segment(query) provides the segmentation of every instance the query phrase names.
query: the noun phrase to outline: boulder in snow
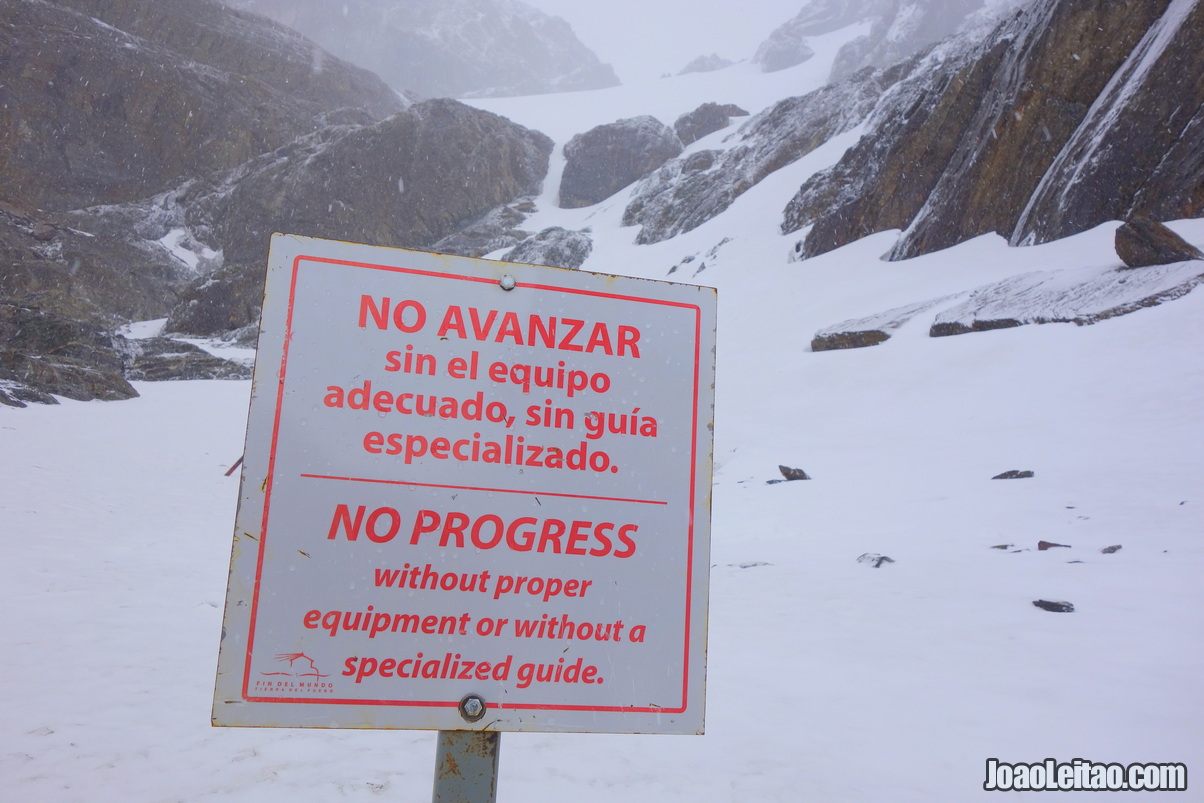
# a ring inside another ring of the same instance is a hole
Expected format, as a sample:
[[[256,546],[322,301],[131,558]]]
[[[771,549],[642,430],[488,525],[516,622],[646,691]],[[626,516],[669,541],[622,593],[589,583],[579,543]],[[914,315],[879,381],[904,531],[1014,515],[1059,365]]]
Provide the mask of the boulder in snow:
[[[672,129],[650,116],[645,115],[598,126],[584,133],[574,136],[564,147],[566,162],[559,190],[561,208],[578,208],[593,205],[609,197],[624,187],[647,175],[681,153],[684,147]]]
[[[1122,224],[1115,233],[1115,247],[1118,255],[1128,268],[1138,268],[1169,264],[1183,261],[1204,259],[1204,254],[1163,224],[1141,217],[1136,217]]]
[[[1041,540],[1038,542],[1037,547],[1039,551],[1045,551],[1051,548],[1072,548],[1068,545]]]
[[[995,480],[1016,479],[1031,478],[1035,476],[1033,471],[1029,470],[1008,470],[991,478]]]
[[[593,247],[592,240],[586,231],[570,231],[560,227],[551,227],[525,239],[502,257],[506,261],[573,269],[579,269],[591,252]]]
[[[748,116],[748,112],[733,104],[722,105],[708,101],[692,111],[680,116],[674,123],[674,129],[683,145],[688,145],[703,137],[729,126],[731,117]]]
[[[1065,601],[1054,601],[1041,599],[1032,601],[1033,605],[1047,611],[1054,612],[1073,612],[1075,609],[1072,603]]]

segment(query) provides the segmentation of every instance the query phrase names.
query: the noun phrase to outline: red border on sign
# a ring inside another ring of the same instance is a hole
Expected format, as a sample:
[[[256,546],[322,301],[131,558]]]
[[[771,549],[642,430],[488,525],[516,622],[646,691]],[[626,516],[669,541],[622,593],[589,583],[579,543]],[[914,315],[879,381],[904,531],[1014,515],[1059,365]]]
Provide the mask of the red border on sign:
[[[264,502],[244,667],[242,694],[244,700],[257,703],[289,703],[331,705],[369,705],[455,708],[459,701],[338,699],[252,696],[249,689],[270,508],[276,469],[275,462],[289,353],[293,330],[293,316],[299,269],[302,261],[496,285],[496,279],[313,256],[300,255],[294,259],[291,273],[283,348],[279,370],[268,467],[264,488]],[[688,708],[691,633],[693,624],[692,610],[697,463],[699,412],[698,405],[701,368],[701,307],[693,304],[533,283],[516,283],[516,287],[675,307],[694,311],[694,361],[689,498],[687,516],[688,527],[686,559],[685,620],[683,651],[681,706],[674,708],[651,706],[598,706],[521,703],[488,705],[501,709],[601,712],[658,713],[682,713]],[[300,476],[319,480],[386,483],[394,481],[304,474]],[[668,504],[660,501],[587,497],[595,499],[652,504]],[[464,488],[465,490],[509,491],[505,489]],[[546,494],[557,496],[573,496],[566,494]]]

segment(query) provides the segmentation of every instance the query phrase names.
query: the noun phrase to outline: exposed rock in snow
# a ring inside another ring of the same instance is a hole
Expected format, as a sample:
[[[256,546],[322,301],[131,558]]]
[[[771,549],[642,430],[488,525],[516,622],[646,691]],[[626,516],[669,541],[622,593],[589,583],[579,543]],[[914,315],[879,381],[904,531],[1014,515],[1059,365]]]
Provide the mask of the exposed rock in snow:
[[[993,480],[1022,479],[1027,478],[1031,478],[1035,476],[1034,472],[1029,470],[1008,470],[992,477]]]
[[[311,236],[358,240],[383,245],[423,248],[498,205],[540,191],[553,143],[546,137],[497,116],[448,99],[419,103],[380,123],[366,127],[334,127],[325,129],[189,190],[187,221],[204,239],[223,250],[227,262],[261,264],[270,234],[275,231],[304,231]]]
[[[692,111],[682,115],[674,122],[674,130],[683,145],[688,145],[710,134],[723,129],[729,125],[732,117],[749,116],[748,112],[733,104],[718,104],[708,101]]]
[[[867,71],[839,84],[829,85],[807,95],[784,100],[748,120],[735,134],[728,137],[728,149],[699,152],[671,161],[636,187],[624,213],[623,225],[642,225],[637,243],[655,243],[693,229],[725,210],[733,200],[771,173],[799,159],[834,136],[849,130],[863,121],[883,91],[903,73],[901,68],[882,71]]]
[[[824,252],[874,232],[897,228],[906,229],[889,257],[897,260],[937,250],[990,231],[1010,235],[1043,175],[1112,76],[1160,16],[1166,1],[1127,4],[1124,13],[1088,0],[1060,0],[1022,8],[993,30],[978,29],[933,48],[910,76],[891,90],[871,116],[867,135],[835,167],[810,179],[785,209],[784,232],[811,225],[802,250],[807,257]]]
[[[1143,218],[1135,218],[1121,225],[1115,233],[1115,247],[1118,255],[1128,268],[1139,268],[1184,261],[1204,259],[1204,254],[1167,227],[1159,223]]]
[[[308,35],[328,50],[378,74],[399,91],[410,90],[426,97],[475,97],[520,95],[602,88],[620,83],[611,68],[580,42],[567,22],[516,0],[294,0],[226,0],[230,4],[262,13]]]
[[[431,250],[443,253],[474,257],[480,257],[497,250],[514,246],[532,234],[519,228],[529,212],[535,211],[534,203],[528,198],[518,202],[500,206],[488,212],[478,220],[439,240],[431,246]]]
[[[958,296],[947,296],[889,310],[879,314],[863,318],[848,320],[818,331],[811,340],[811,351],[819,351],[867,347],[880,344],[890,338],[893,333],[917,316],[936,307],[946,304]]]
[[[188,225],[203,241],[222,248],[226,263],[222,270],[196,280],[170,315],[168,330],[199,335],[217,335],[253,324],[257,317],[268,241],[273,231],[303,231],[312,236],[410,248],[429,246],[498,206],[540,191],[552,145],[548,138],[495,115],[447,99],[418,103],[379,124],[363,127],[330,127],[250,162],[232,172],[190,185],[181,195]],[[398,178],[404,179],[404,190],[399,191]]]
[[[1183,296],[1204,281],[1204,265],[1197,262],[1182,262],[1136,270],[1045,271],[1023,274],[976,290],[962,303],[938,313],[930,330],[930,336],[945,336],[1036,323],[1055,323],[1062,322],[1089,325]]]
[[[1040,599],[1033,601],[1033,605],[1047,611],[1054,612],[1074,612],[1075,608],[1072,603],[1065,601],[1055,601]]]
[[[1204,90],[1204,83],[1197,78],[1204,74],[1204,4],[1194,0],[1173,0],[1146,32],[1101,92],[1042,178],[1009,238],[1013,245],[1034,244],[1064,237],[1106,222],[1140,214],[1167,220],[1204,215]]]
[[[126,379],[150,381],[205,379],[250,379],[252,374],[251,366],[216,357],[195,345],[162,337],[157,337],[126,342],[129,363],[125,369]]]
[[[857,562],[870,566],[873,568],[879,568],[884,565],[895,562],[893,559],[887,556],[875,553],[865,553],[857,558]]]
[[[936,309],[929,331],[929,336],[938,337],[1042,323],[1071,323],[1089,325],[1181,297],[1204,281],[1204,263],[1188,261],[1136,270],[1122,269],[1085,269],[1025,273],[969,292],[926,301],[886,311],[876,315],[845,321],[818,331],[812,341],[812,351],[871,346],[883,342],[906,323]]]
[[[687,64],[677,75],[683,75],[691,73],[704,72],[711,72],[727,68],[735,63],[716,54],[712,54],[699,56]]]
[[[95,324],[74,320],[55,313],[0,302],[0,394],[8,399],[5,404],[31,401],[54,404],[53,394],[77,400],[111,400],[132,398],[138,395],[122,375],[122,360],[114,346],[113,337]]]
[[[593,243],[587,231],[569,231],[560,227],[550,227],[524,240],[502,257],[506,261],[573,269],[579,269],[592,251]]]
[[[54,3],[14,0],[0,4],[0,80],[5,109],[0,119],[0,167],[6,200],[32,209],[65,210],[93,204],[126,202],[164,191],[187,178],[236,165],[337,118],[369,123],[400,110],[402,103],[377,77],[333,57],[325,58],[323,71],[312,70],[316,44],[270,21],[232,10],[210,0],[62,0]]]
[[[563,208],[578,208],[598,203],[659,167],[682,152],[682,144],[672,129],[650,116],[640,116],[598,126],[584,133],[574,136],[564,147],[566,162],[559,190],[559,205]]]
[[[779,465],[779,470],[785,480],[789,481],[802,480],[810,480],[811,478],[803,469],[781,465]]]

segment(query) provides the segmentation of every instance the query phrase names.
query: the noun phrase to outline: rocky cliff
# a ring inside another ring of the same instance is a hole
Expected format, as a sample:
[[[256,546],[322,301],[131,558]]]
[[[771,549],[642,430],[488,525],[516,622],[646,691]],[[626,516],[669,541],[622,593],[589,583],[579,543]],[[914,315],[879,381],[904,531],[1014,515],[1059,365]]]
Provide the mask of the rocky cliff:
[[[269,234],[291,228],[315,235],[411,247],[429,245],[517,197],[537,192],[547,171],[551,141],[495,115],[448,100],[408,105],[374,77],[325,53],[315,44],[272,22],[207,0],[153,3],[146,0],[13,0],[0,7],[0,91],[6,112],[0,121],[0,403],[53,400],[53,396],[112,399],[135,395],[127,379],[246,376],[246,367],[225,363],[186,343],[162,338],[133,342],[117,331],[124,323],[170,316],[169,331],[197,335],[239,334],[253,342]]]
[[[338,60],[325,58],[313,43],[268,20],[237,12],[211,0],[184,0],[168,3],[146,0],[8,0],[0,6],[0,81],[4,113],[0,115],[0,174],[6,179],[0,192],[9,203],[28,209],[62,210],[101,203],[120,203],[162,191],[182,180],[212,170],[232,167],[335,120],[366,122],[392,114],[404,107],[398,97],[373,75]]]
[[[997,26],[939,44],[884,97],[870,117],[866,134],[834,167],[805,182],[784,212],[783,232],[811,226],[798,251],[804,257],[827,251],[874,232],[897,228],[905,231],[889,256],[897,260],[940,249],[988,232],[1032,242],[1069,233],[1135,208],[1156,209],[1159,218],[1183,217],[1199,211],[1198,156],[1198,110],[1204,101],[1204,73],[1194,71],[1155,83],[1150,77],[1195,65],[1203,36],[1197,0],[1133,0],[1105,3],[1094,0],[1062,0],[1025,6]],[[1054,192],[1076,202],[1049,201]],[[1068,179],[1076,168],[1086,181]]]

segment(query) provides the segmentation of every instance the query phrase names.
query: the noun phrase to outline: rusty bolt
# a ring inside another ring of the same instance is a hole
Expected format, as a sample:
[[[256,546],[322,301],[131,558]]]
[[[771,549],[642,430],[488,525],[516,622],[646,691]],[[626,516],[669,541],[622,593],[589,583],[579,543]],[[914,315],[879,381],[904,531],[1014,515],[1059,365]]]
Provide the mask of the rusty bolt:
[[[475,722],[483,718],[487,707],[483,698],[475,694],[468,694],[459,702],[459,710],[462,717],[469,722]]]

